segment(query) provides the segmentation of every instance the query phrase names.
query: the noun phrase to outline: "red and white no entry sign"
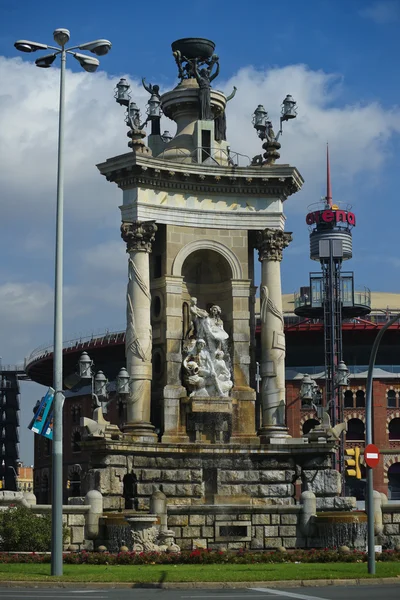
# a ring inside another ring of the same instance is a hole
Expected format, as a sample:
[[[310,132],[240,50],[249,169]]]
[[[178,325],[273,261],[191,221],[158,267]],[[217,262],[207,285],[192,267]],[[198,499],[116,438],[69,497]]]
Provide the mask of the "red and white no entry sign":
[[[378,447],[373,444],[370,444],[365,447],[364,454],[364,458],[365,462],[369,467],[373,468],[377,466],[379,462],[380,456],[380,455]]]

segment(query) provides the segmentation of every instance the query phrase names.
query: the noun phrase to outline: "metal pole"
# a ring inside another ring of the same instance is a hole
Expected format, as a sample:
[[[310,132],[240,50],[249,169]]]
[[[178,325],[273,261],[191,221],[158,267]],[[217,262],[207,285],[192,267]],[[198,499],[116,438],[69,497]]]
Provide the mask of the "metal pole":
[[[62,345],[63,325],[63,197],[64,177],[63,154],[64,130],[64,112],[65,96],[64,92],[66,57],[66,52],[63,46],[61,54],[59,113],[58,158],[57,193],[56,228],[55,273],[54,315],[53,386],[55,391],[54,402],[54,421],[52,451],[52,542],[51,565],[51,576],[63,576],[63,525],[62,520],[63,498],[63,463],[62,452],[63,426],[62,417],[64,396],[63,395],[63,349]]]
[[[368,370],[366,393],[366,445],[373,444],[372,413],[372,395],[373,373],[377,353],[382,337],[386,330],[400,318],[400,312],[387,322],[380,330],[374,342],[371,352]],[[375,574],[375,546],[374,523],[373,490],[373,469],[367,466],[367,487],[366,491],[368,535],[367,539],[368,547],[368,573]]]

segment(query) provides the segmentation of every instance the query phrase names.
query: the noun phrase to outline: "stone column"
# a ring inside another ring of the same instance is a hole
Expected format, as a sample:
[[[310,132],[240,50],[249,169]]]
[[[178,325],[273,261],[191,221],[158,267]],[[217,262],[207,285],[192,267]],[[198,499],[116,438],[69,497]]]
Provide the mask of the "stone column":
[[[152,366],[151,362],[152,352],[151,305],[149,264],[149,255],[157,227],[154,221],[142,222],[137,221],[130,223],[124,222],[121,226],[121,236],[126,243],[129,255],[128,268],[127,305],[126,352],[127,370],[130,377],[130,390],[127,402],[127,423],[123,430],[130,433],[137,441],[146,442],[153,442],[157,437],[150,422]]]
[[[282,298],[280,265],[283,250],[292,241],[292,235],[276,229],[267,228],[257,235],[257,247],[259,251],[259,259],[262,265],[260,296],[261,330],[261,357],[260,374],[262,379],[261,386],[262,424],[259,433],[262,442],[267,443],[270,438],[283,437],[288,437],[285,421],[285,346],[284,325],[282,309]]]

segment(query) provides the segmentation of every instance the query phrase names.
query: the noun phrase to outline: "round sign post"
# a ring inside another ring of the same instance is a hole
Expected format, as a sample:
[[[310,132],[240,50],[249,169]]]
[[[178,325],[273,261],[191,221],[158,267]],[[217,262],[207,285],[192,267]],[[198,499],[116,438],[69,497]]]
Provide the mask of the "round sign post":
[[[379,450],[377,446],[373,444],[369,444],[365,447],[364,454],[364,460],[367,465],[371,468],[375,468],[378,464],[380,459],[380,455]]]

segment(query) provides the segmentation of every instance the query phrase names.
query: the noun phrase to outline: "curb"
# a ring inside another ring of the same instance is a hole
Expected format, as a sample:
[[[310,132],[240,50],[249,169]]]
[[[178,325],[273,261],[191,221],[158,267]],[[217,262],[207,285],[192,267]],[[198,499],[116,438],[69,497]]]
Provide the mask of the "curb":
[[[29,581],[25,580],[17,581],[0,581],[0,588],[20,588],[29,587],[29,589],[42,588],[72,588],[95,589],[164,589],[168,590],[177,589],[240,589],[264,586],[270,588],[320,587],[331,586],[383,585],[391,585],[396,584],[400,585],[400,576],[395,577],[377,578],[333,579],[302,580],[239,582],[172,582],[150,583],[91,582],[53,581]]]

